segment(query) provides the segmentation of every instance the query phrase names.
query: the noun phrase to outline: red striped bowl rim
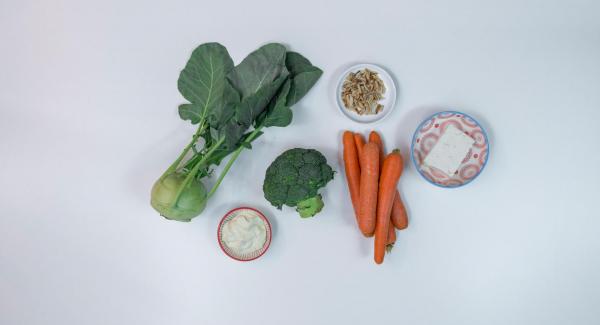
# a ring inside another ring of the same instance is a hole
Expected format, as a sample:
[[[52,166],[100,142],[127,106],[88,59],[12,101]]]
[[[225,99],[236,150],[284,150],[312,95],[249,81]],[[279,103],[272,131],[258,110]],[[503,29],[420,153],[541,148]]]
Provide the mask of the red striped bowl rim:
[[[245,262],[254,260],[262,256],[268,249],[270,245],[271,241],[272,234],[271,227],[270,223],[263,213],[256,209],[251,207],[239,207],[229,211],[224,215],[219,224],[217,232],[217,238],[219,245],[221,249],[226,255],[235,260]],[[240,210],[250,210],[258,214],[259,217],[264,221],[266,228],[266,239],[264,244],[262,248],[253,252],[246,254],[239,254],[232,250],[223,243],[222,236],[222,228],[224,225],[226,223],[236,216],[235,212]]]

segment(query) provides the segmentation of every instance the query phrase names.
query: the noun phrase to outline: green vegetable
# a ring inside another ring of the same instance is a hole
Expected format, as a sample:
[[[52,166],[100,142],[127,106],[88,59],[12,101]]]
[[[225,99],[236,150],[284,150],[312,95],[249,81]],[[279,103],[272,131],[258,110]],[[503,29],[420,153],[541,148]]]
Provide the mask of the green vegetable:
[[[274,160],[267,170],[263,186],[263,190],[265,197],[271,204],[279,209],[284,205],[296,208],[302,218],[312,217],[323,209],[324,204],[318,190],[323,187],[332,179],[334,173],[332,169],[327,163],[326,159],[319,151],[312,149],[295,148],[284,152]]]
[[[319,193],[317,196],[298,202],[296,210],[297,210],[302,218],[312,217],[316,214],[321,211],[324,206],[322,199],[322,197]]]
[[[151,201],[151,205],[167,219],[181,221],[189,221],[194,217],[201,213],[205,209],[207,192],[202,183],[195,179],[188,183],[186,187],[182,186],[185,180],[185,175],[176,173],[173,173],[161,179],[155,183],[152,189]]]
[[[154,184],[151,196],[151,205],[164,217],[171,220],[188,221],[200,214],[243,149],[251,149],[251,143],[262,134],[264,128],[273,126],[282,127],[288,126],[291,122],[293,114],[290,108],[308,92],[321,76],[322,71],[298,53],[287,51],[283,45],[275,43],[266,44],[250,54],[239,64],[235,66],[225,47],[217,43],[205,43],[196,48],[179,76],[178,88],[183,97],[190,102],[179,106],[179,114],[180,118],[198,126],[190,142],[179,156]],[[206,192],[201,182],[210,176],[215,168],[227,156],[231,156],[210,190]]]

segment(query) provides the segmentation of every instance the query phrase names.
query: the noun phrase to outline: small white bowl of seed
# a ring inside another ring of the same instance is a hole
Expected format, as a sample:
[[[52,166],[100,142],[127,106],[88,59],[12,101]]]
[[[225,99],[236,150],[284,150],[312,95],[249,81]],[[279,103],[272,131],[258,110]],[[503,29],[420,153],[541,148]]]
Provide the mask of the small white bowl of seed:
[[[371,123],[379,121],[389,114],[395,106],[397,93],[394,81],[388,72],[380,66],[373,64],[366,63],[355,65],[346,70],[341,74],[336,91],[336,99],[339,109],[345,116],[354,121],[360,123]]]

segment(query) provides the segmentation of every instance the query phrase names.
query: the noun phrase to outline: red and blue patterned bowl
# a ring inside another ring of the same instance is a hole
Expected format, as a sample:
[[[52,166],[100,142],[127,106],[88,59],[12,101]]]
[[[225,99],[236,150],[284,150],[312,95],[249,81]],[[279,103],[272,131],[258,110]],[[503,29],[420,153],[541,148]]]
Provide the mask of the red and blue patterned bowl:
[[[423,121],[415,131],[413,137],[411,145],[411,158],[415,167],[421,175],[429,182],[434,185],[446,188],[456,188],[467,184],[474,180],[481,172],[486,165],[489,158],[489,143],[487,135],[485,131],[477,121],[467,114],[455,111],[445,111],[437,113]],[[462,162],[457,172],[451,176],[435,168],[430,167],[423,164],[424,159],[437,142],[446,129],[449,125],[453,125],[460,130],[464,132],[476,141]]]

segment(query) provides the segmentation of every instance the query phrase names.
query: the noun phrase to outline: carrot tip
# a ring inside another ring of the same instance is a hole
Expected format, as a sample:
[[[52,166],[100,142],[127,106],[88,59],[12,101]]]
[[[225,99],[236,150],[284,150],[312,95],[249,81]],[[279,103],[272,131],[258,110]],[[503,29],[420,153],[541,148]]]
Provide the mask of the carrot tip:
[[[407,229],[408,225],[409,224],[401,224],[403,225],[396,226],[394,225],[396,229],[400,230],[404,230]]]
[[[392,250],[394,246],[394,243],[386,245],[386,253],[391,253]]]

